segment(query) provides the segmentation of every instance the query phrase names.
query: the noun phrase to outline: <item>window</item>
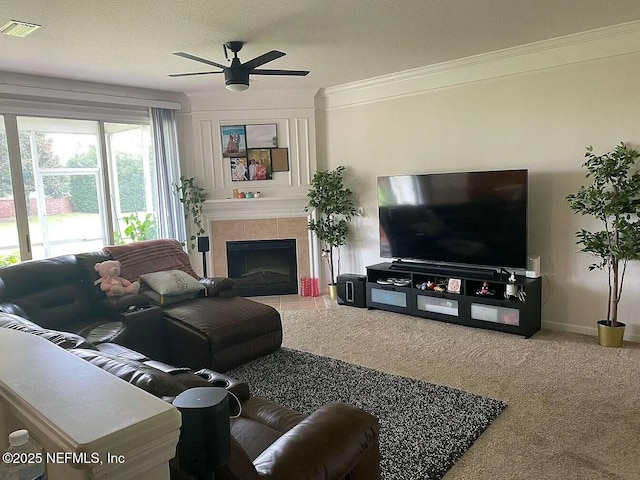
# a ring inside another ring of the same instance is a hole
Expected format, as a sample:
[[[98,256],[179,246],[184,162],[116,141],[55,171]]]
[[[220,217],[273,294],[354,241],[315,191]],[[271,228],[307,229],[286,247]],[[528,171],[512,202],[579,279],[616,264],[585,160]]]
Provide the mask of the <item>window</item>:
[[[115,215],[114,228],[114,234],[117,242],[125,242],[157,238],[157,191],[155,162],[152,152],[150,131],[148,126],[144,125],[105,123],[106,152],[110,160],[109,164],[111,171],[112,206]]]
[[[16,122],[19,159],[9,158],[6,145],[8,136],[4,130],[0,130],[0,168],[3,174],[0,184],[0,199],[19,204],[19,194],[5,178],[4,172],[17,169],[21,172],[28,229],[26,235],[18,235],[19,216],[0,217],[1,225],[9,233],[5,236],[3,231],[0,255],[11,255],[10,251],[23,242],[22,251],[27,251],[30,258],[41,258],[64,254],[98,250],[107,244],[156,238],[155,222],[157,215],[155,171],[148,124],[110,123],[100,121],[5,115]]]
[[[13,263],[17,263],[20,259],[19,242],[15,211],[15,204],[13,198],[13,190],[8,150],[7,136],[4,124],[4,118],[0,115],[0,267]]]

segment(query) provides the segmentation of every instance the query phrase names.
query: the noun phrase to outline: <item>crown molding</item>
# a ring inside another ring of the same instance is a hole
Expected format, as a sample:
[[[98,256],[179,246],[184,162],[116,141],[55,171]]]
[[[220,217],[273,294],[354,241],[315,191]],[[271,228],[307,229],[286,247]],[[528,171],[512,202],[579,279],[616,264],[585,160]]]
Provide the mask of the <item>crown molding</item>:
[[[22,100],[27,100],[77,104],[81,103],[117,107],[122,106],[143,109],[153,107],[179,110],[183,108],[182,102],[186,100],[186,96],[180,93],[121,86],[51,77],[46,77],[0,71],[0,97],[15,98]]]
[[[450,87],[506,76],[514,75],[609,57],[640,52],[640,20],[528,44],[400,72],[351,83],[323,89],[315,96],[316,108],[327,110],[415,95]]]

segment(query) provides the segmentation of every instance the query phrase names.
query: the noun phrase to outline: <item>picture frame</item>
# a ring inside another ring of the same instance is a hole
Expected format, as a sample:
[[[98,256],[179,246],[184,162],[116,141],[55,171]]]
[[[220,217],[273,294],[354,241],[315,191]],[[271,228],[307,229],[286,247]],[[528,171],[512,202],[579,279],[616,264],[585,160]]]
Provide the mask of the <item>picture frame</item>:
[[[230,159],[230,167],[231,179],[233,182],[244,181],[248,181],[249,179],[248,163],[247,158],[243,157],[235,157]]]
[[[289,171],[289,167],[288,148],[271,148],[271,154],[272,172],[282,172]]]
[[[271,149],[266,148],[264,149],[247,149],[247,158],[248,178],[250,181],[265,180],[272,180],[272,166]]]
[[[246,141],[246,130],[245,125],[229,125],[221,127],[221,139],[222,143],[223,157],[234,158],[241,158],[246,157],[247,144]]]
[[[278,147],[277,128],[277,124],[253,124],[245,126],[246,130],[246,134],[247,148],[253,149],[262,148],[273,148]]]
[[[462,283],[461,279],[453,278],[449,278],[447,286],[447,292],[450,293],[457,293],[457,294],[461,293],[461,287]]]

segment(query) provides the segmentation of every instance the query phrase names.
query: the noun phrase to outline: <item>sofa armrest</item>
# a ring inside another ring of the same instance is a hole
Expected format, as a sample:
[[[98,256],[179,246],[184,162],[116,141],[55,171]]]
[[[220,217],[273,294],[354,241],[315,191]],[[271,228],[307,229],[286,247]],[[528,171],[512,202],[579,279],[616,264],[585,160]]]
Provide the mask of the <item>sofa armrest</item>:
[[[203,368],[193,373],[198,376],[206,380],[211,385],[215,387],[225,388],[235,395],[239,402],[243,402],[249,399],[250,397],[249,387],[245,382],[232,378],[220,373],[207,368]]]
[[[307,416],[299,412],[274,403],[260,397],[251,397],[243,402],[243,411],[242,416],[248,419],[267,426],[283,434],[291,429],[307,418]]]
[[[199,280],[206,288],[206,296],[215,296],[230,297],[236,295],[235,290],[236,282],[230,278],[224,277],[206,277]]]
[[[25,319],[29,319],[25,311],[18,305],[14,303],[10,302],[2,302],[0,305],[0,312],[9,314],[16,315]]]
[[[149,306],[150,302],[148,297],[142,294],[135,294],[126,294],[119,296],[106,297],[98,302],[101,309],[112,312],[119,313],[126,313],[127,311],[141,307]]]
[[[371,457],[367,455],[371,449],[379,449],[378,439],[379,427],[377,419],[368,413],[354,406],[341,403],[333,403],[323,406],[286,433],[255,459],[254,464],[260,476],[272,480],[283,480],[295,478],[297,480],[336,480],[344,478],[365,455],[369,458],[378,458],[377,454]],[[379,465],[370,471],[379,471]]]

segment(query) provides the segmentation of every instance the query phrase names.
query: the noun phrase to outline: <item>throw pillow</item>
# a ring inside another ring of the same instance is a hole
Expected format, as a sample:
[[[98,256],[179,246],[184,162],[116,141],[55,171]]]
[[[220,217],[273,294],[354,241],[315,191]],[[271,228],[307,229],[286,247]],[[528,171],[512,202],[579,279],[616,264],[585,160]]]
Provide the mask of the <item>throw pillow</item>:
[[[179,270],[164,271],[151,273],[141,275],[140,279],[150,287],[153,292],[145,292],[154,302],[161,305],[191,298],[201,291],[205,289],[205,286],[186,272]]]

